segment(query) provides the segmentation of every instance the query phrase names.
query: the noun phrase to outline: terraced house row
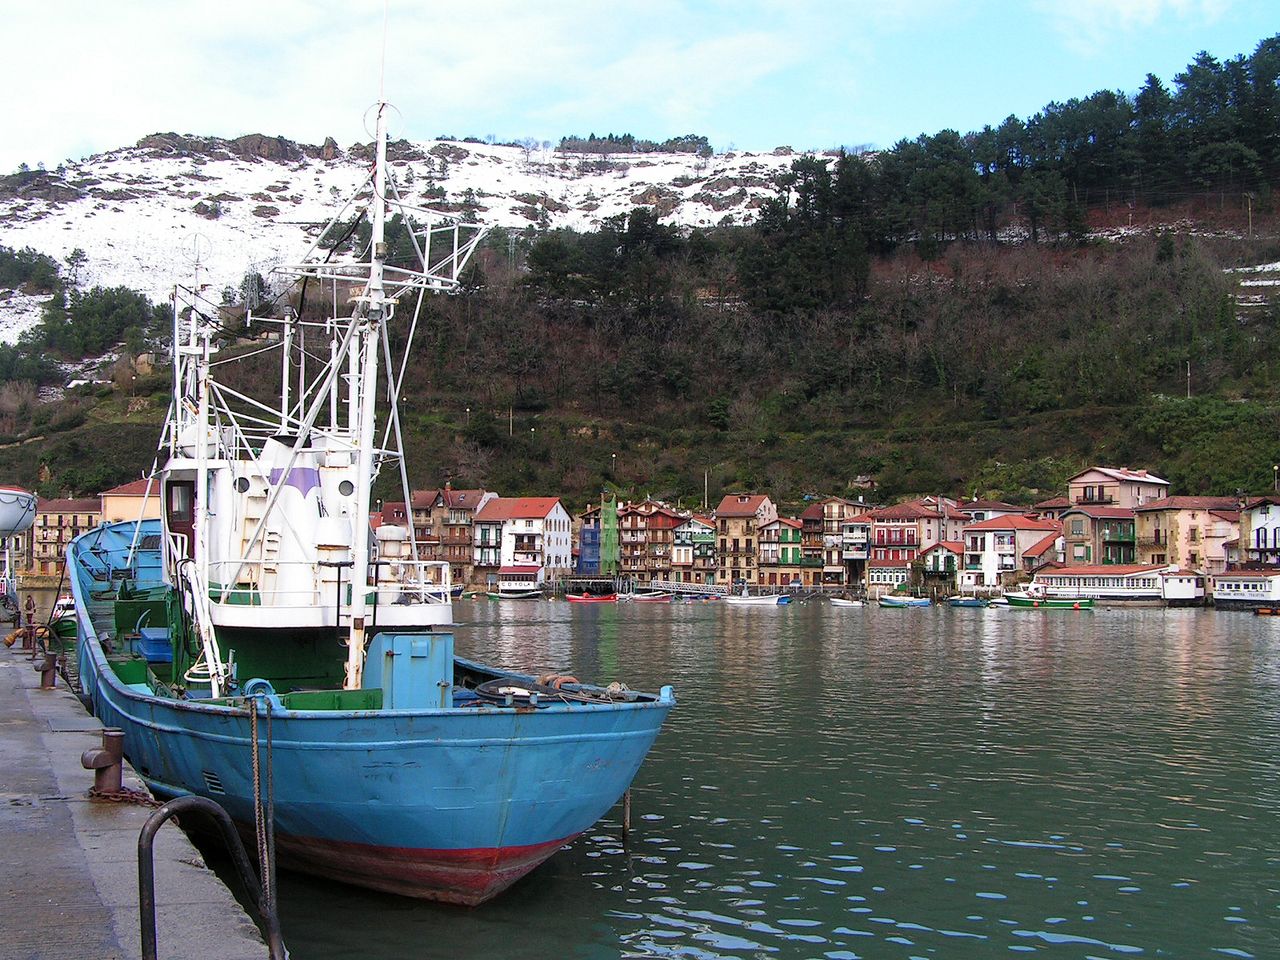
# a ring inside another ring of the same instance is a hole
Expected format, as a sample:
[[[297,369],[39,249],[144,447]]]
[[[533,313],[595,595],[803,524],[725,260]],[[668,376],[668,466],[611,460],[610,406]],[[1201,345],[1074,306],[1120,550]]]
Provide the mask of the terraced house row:
[[[569,576],[617,576],[639,584],[667,582],[745,586],[767,589],[816,588],[878,593],[907,588],[975,592],[1009,587],[1047,569],[1062,569],[1065,579],[1120,581],[1178,574],[1205,579],[1229,571],[1244,575],[1280,569],[1280,495],[1229,497],[1170,494],[1169,482],[1145,470],[1096,465],[1070,478],[1065,495],[1027,506],[988,500],[927,496],[885,506],[832,495],[812,502],[796,516],[783,516],[768,494],[736,493],[724,496],[712,512],[687,511],[655,500],[590,505],[572,517],[558,496],[507,498],[488,490],[444,488],[415,491],[410,503],[388,502],[371,516],[371,524],[411,526],[420,558],[448,562],[455,585],[490,586],[504,578],[539,588]],[[164,506],[144,481],[134,481],[87,500],[40,500],[35,527],[10,544],[17,570],[32,580],[56,577],[69,539],[103,522],[159,515]]]

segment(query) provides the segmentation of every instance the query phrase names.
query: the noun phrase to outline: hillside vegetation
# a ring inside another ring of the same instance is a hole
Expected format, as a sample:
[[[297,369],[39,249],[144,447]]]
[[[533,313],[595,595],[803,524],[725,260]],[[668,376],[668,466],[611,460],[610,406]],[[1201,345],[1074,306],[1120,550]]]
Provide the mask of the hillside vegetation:
[[[695,502],[729,488],[757,488],[794,507],[809,493],[850,493],[855,476],[875,477],[882,497],[936,490],[1029,499],[1057,493],[1064,478],[1088,460],[1146,466],[1168,477],[1180,492],[1222,493],[1270,488],[1280,449],[1274,430],[1280,357],[1276,308],[1265,301],[1241,307],[1235,266],[1280,261],[1270,190],[1280,166],[1280,37],[1224,64],[1202,54],[1168,88],[1153,76],[1134,97],[1107,90],[966,135],[944,130],[874,155],[798,158],[752,226],[680,232],[643,207],[585,234],[557,231],[489,239],[460,295],[432,300],[405,390],[411,476],[417,484],[481,484],[506,494],[558,493],[583,502],[606,488]],[[14,353],[0,396],[0,471],[16,482],[38,483],[43,493],[93,493],[145,468],[165,402],[164,379],[127,376],[56,406],[35,403],[18,360],[78,353],[112,327],[144,331],[164,316],[136,311],[111,291],[98,291],[83,334],[71,312],[88,294],[58,298],[35,335]],[[1139,234],[1126,228],[1135,212],[1166,227]],[[244,383],[270,384],[269,362]]]

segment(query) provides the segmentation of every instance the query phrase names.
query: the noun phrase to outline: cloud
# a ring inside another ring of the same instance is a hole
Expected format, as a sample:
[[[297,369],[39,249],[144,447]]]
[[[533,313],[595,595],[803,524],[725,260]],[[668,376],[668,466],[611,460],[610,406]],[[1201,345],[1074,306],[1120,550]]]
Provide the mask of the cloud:
[[[1234,0],[1036,0],[1035,6],[1042,12],[1070,51],[1083,56],[1094,56],[1104,46],[1120,42],[1136,30],[1148,30],[1170,20],[1200,25],[1210,24],[1222,18],[1233,5]]]

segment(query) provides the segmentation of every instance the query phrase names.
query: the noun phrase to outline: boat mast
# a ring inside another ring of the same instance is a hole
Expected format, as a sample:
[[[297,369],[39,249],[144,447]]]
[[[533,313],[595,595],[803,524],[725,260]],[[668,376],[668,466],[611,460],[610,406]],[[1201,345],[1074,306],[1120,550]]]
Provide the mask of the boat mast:
[[[353,519],[353,561],[351,615],[345,689],[359,689],[362,684],[370,552],[369,508],[372,488],[380,325],[389,318],[393,303],[384,296],[383,272],[386,250],[385,236],[386,192],[386,102],[380,101],[377,109],[376,154],[371,211],[372,228],[368,286],[360,299],[363,303],[363,317],[359,318],[359,349],[362,367],[358,381],[350,385],[353,394],[358,393],[359,421],[353,424],[357,463],[356,515]],[[358,301],[356,309],[360,313],[362,306]]]

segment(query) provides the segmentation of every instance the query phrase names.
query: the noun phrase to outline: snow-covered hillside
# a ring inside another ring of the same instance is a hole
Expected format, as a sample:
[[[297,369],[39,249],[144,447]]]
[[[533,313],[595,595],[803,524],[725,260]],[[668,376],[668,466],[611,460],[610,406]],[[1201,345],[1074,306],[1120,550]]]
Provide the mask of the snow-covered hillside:
[[[160,300],[177,280],[191,280],[193,268],[188,250],[197,234],[202,252],[202,280],[217,288],[236,286],[251,269],[266,274],[274,263],[300,256],[369,170],[369,148],[359,145],[342,151],[331,139],[318,148],[253,134],[233,141],[159,133],[134,145],[51,171],[0,180],[0,243],[13,248],[31,247],[64,263],[71,250],[82,247],[89,259],[79,276],[80,284],[125,285]],[[458,141],[400,142],[392,145],[393,168],[402,192],[410,201],[456,214],[469,209],[480,223],[511,228],[538,226],[591,230],[604,219],[645,205],[667,222],[689,227],[749,222],[762,199],[773,194],[775,179],[795,157],[786,147],[769,154],[730,153],[702,158],[691,154],[590,155]],[[37,317],[31,298],[10,297],[0,312],[0,339],[11,341]]]

